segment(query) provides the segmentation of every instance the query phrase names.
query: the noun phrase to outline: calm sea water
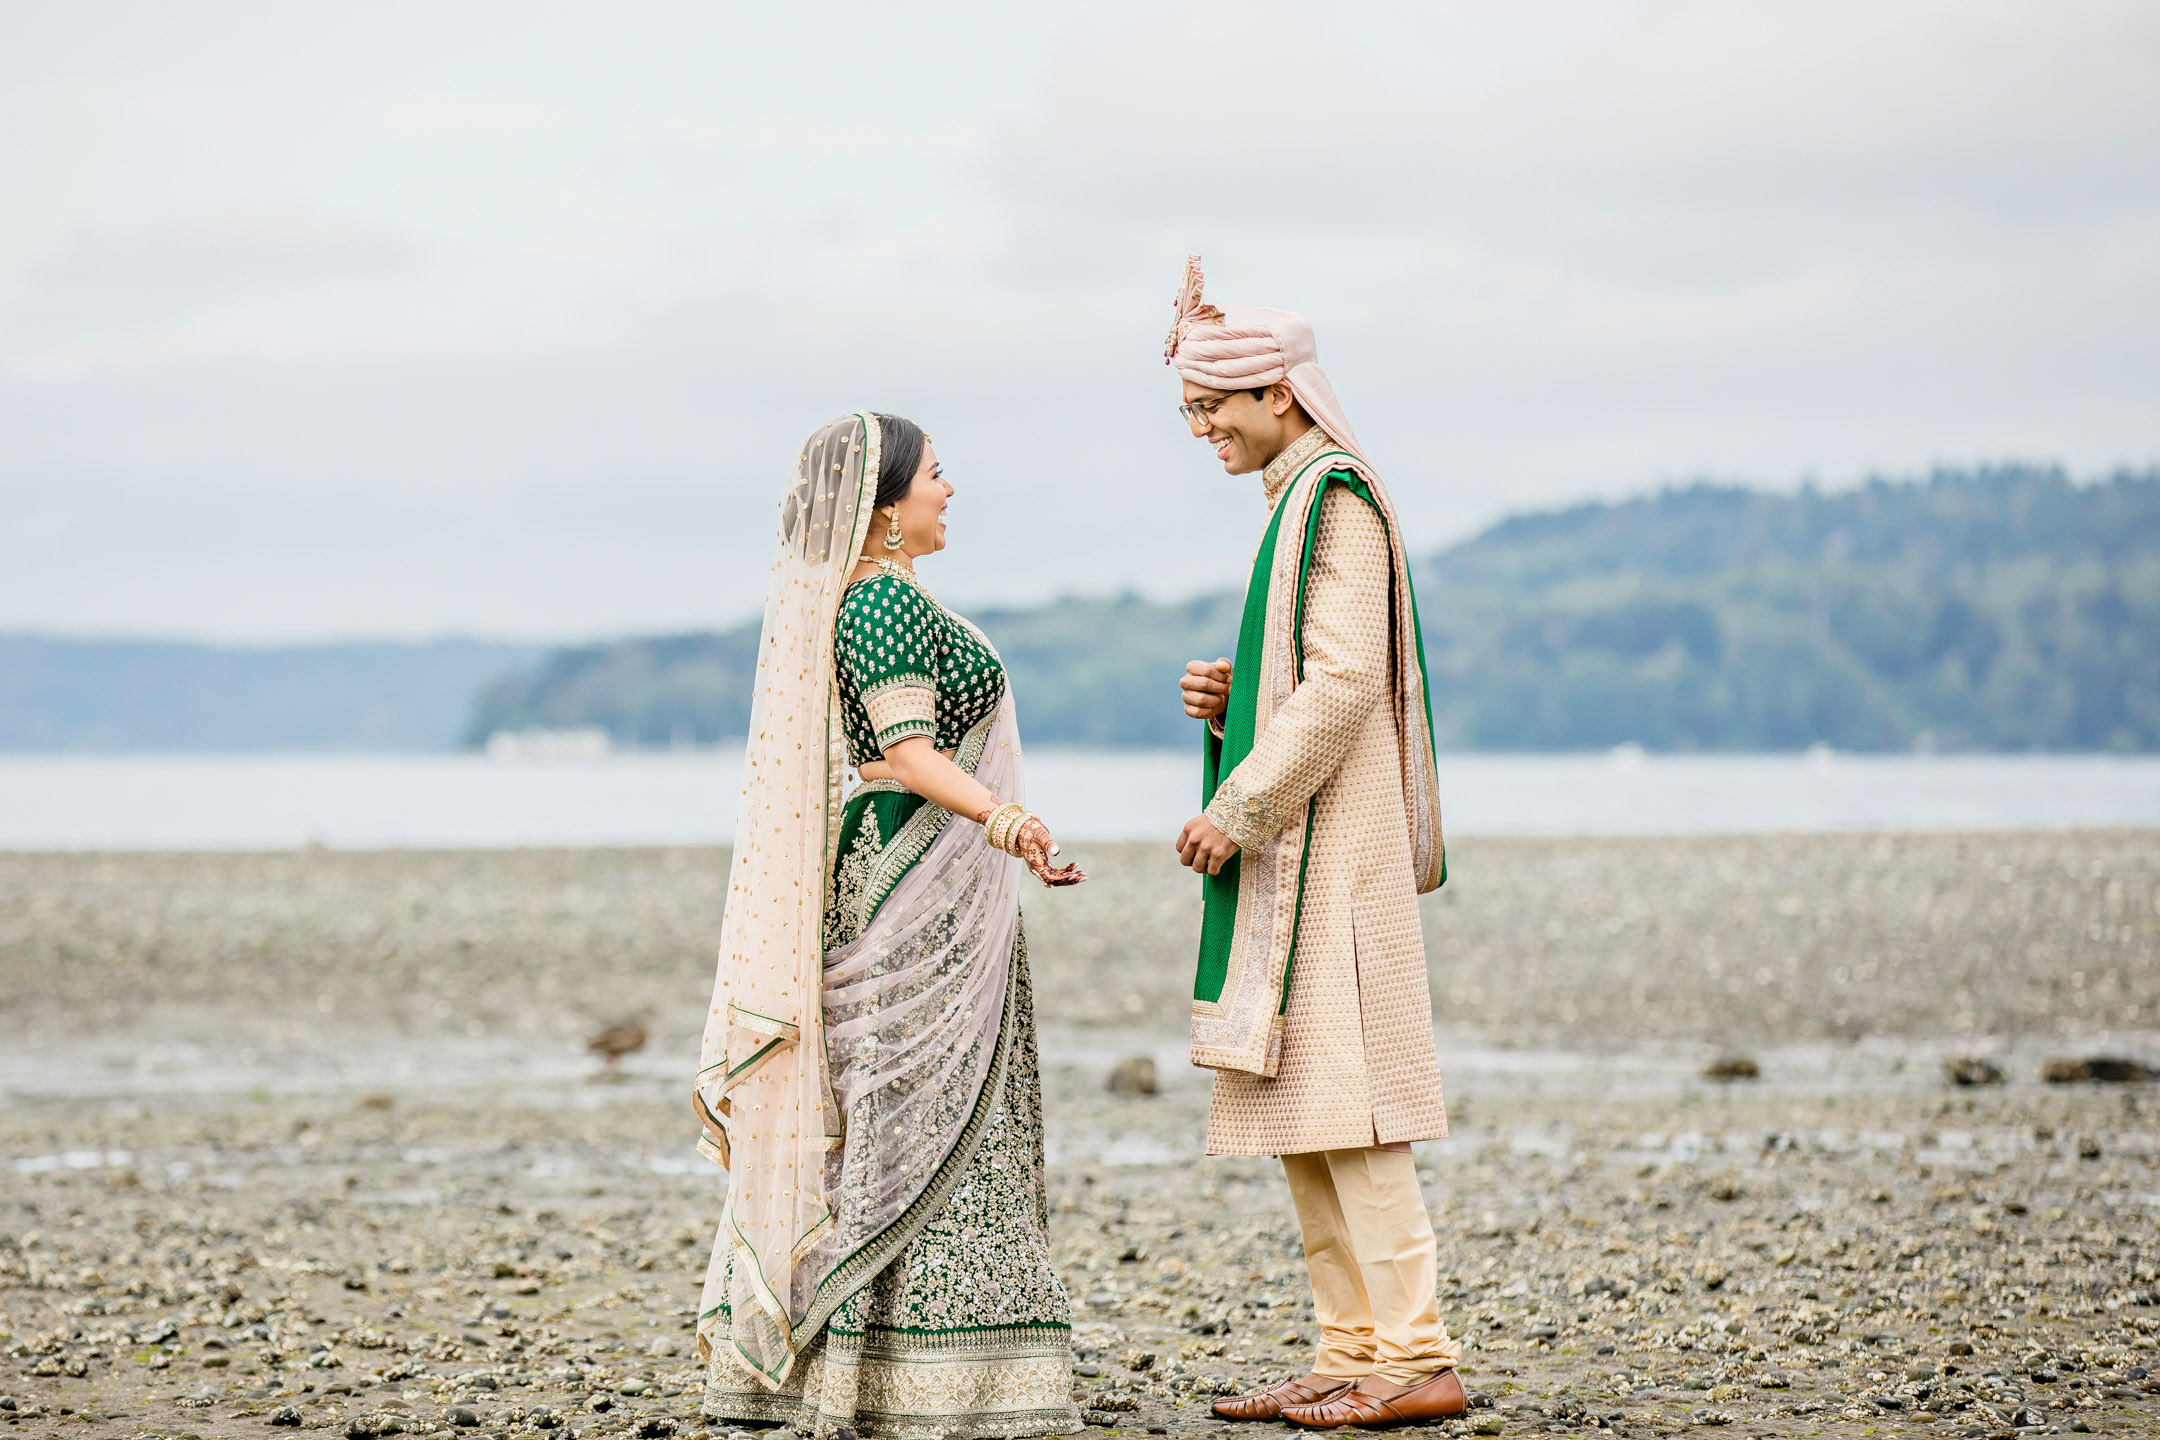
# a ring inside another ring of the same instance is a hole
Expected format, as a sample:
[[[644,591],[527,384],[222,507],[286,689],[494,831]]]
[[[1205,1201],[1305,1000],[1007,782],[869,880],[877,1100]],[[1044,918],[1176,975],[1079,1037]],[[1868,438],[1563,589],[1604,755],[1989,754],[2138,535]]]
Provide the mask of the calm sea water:
[[[309,843],[352,848],[707,843],[731,840],[741,751],[507,761],[475,756],[0,756],[0,848],[277,848]],[[2077,757],[1653,756],[1620,751],[1612,755],[1445,755],[1440,763],[1448,833],[1521,835],[1890,830],[1965,830],[2160,826],[2160,758]],[[1069,839],[1169,839],[1197,807],[1198,763],[1189,752],[1044,750],[1028,757],[1029,800]]]

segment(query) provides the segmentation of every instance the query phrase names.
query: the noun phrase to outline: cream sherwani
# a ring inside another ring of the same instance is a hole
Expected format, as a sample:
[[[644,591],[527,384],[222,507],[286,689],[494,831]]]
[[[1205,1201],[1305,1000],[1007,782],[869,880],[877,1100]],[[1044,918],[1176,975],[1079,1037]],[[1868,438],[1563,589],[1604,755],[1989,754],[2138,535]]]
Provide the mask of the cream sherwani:
[[[1446,868],[1425,670],[1407,556],[1386,488],[1368,463],[1319,364],[1310,322],[1294,312],[1206,302],[1199,256],[1189,256],[1164,354],[1186,381],[1227,396],[1284,383],[1314,424],[1262,470],[1270,516],[1253,560],[1228,702],[1205,747],[1206,815],[1240,850],[1218,875],[1207,877],[1192,1012],[1192,1060],[1215,1071],[1208,1152],[1281,1156],[1297,1210],[1323,1338],[1314,1369],[1327,1376],[1377,1375],[1408,1386],[1455,1363],[1460,1353],[1437,1316],[1434,1236],[1406,1142],[1446,1135],[1417,895],[1445,882]]]
[[[1275,1075],[1216,1068],[1208,1131],[1209,1152],[1280,1155],[1298,1215],[1322,1335],[1313,1367],[1320,1374],[1414,1384],[1461,1357],[1437,1313],[1435,1238],[1406,1142],[1447,1134],[1410,843],[1400,726],[1389,698],[1398,691],[1393,593],[1400,554],[1377,507],[1340,484],[1322,493],[1298,630],[1304,675],[1221,786],[1206,813],[1247,851],[1273,839],[1278,817],[1309,814],[1304,874]],[[1326,465],[1327,436],[1316,426],[1262,472],[1272,508],[1304,465]]]
[[[1220,829],[1249,852],[1273,837],[1270,819],[1297,814],[1314,798],[1279,1061],[1274,1078],[1217,1068],[1208,1126],[1209,1154],[1282,1155],[1441,1137],[1447,1133],[1408,829],[1398,729],[1391,709],[1391,545],[1380,513],[1343,487],[1331,486],[1322,499],[1318,532],[1307,575],[1301,628],[1306,676],[1256,736],[1253,750],[1224,781],[1206,814]],[[1274,504],[1300,464],[1327,440],[1317,428],[1270,463],[1263,475]]]

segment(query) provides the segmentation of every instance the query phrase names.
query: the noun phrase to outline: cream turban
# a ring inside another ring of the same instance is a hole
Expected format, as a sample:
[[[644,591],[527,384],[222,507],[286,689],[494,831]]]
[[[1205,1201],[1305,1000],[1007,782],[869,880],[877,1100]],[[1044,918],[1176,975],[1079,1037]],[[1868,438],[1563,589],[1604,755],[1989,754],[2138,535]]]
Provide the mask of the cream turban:
[[[1363,452],[1349,427],[1325,373],[1318,367],[1312,327],[1303,315],[1290,311],[1236,305],[1219,308],[1203,301],[1200,255],[1189,255],[1182,286],[1174,302],[1176,317],[1165,347],[1166,359],[1185,379],[1214,390],[1231,391],[1262,387],[1286,380],[1305,412],[1339,445],[1364,459]]]

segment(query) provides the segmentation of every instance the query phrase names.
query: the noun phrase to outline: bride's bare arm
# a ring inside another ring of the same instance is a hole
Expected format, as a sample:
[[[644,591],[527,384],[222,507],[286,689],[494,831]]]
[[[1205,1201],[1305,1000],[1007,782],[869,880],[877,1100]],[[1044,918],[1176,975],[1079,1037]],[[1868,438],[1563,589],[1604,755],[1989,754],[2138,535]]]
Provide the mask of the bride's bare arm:
[[[876,760],[857,767],[857,773],[863,780],[892,780],[896,778],[891,764],[884,760]],[[938,752],[948,759],[955,759],[957,752],[954,748]]]
[[[1003,801],[958,767],[954,760],[922,736],[913,736],[897,741],[883,753],[893,779],[910,791],[974,823],[982,823]],[[1054,869],[1049,862],[1057,848],[1046,827],[1036,820],[1023,833],[1019,842],[1022,856],[1031,871],[1047,885],[1071,885],[1087,878],[1074,864]]]

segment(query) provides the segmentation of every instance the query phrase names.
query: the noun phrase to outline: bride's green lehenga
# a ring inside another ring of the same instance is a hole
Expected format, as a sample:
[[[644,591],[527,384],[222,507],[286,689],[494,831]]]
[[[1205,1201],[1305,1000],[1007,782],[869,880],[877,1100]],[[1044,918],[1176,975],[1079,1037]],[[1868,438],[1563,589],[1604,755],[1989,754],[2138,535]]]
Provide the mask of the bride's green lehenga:
[[[815,1436],[844,1425],[867,1437],[974,1437],[1058,1434],[1079,1428],[1070,1393],[1070,1303],[1049,1254],[1038,1060],[1023,933],[1016,932],[996,1057],[959,1142],[900,1220],[856,1252],[853,1265],[883,1264],[836,1306],[777,1391],[764,1387],[726,1344],[714,1348],[703,1411],[713,1418],[791,1425]],[[835,671],[850,762],[863,764],[900,739],[922,735],[972,768],[964,747],[985,733],[1006,692],[1002,665],[980,635],[899,577],[877,576],[848,587],[835,626]],[[845,806],[826,910],[824,944],[829,952],[857,938],[884,899],[952,817],[890,781],[863,784]],[[724,1332],[732,1320],[723,1301],[719,1322]]]

